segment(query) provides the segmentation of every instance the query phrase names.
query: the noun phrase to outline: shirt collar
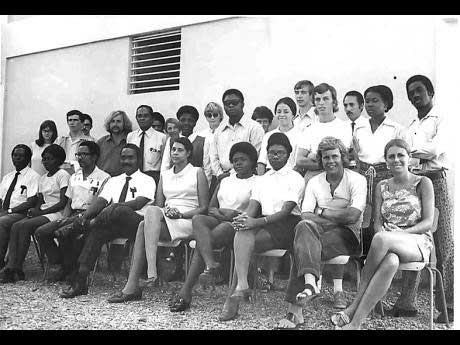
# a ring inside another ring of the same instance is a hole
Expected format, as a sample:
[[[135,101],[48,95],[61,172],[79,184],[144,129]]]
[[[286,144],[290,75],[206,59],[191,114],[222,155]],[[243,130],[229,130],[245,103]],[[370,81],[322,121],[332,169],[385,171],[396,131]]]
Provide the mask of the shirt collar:
[[[108,134],[105,140],[106,141],[113,141],[112,134]],[[126,141],[127,137],[127,133],[123,133],[123,137],[120,143],[124,141]]]
[[[287,163],[285,166],[277,171],[273,169],[268,170],[265,174],[268,175],[274,175],[276,174],[281,176],[285,176],[290,173],[291,170],[292,172],[292,167],[289,167]]]
[[[238,124],[239,124],[244,127],[247,127],[249,123],[249,119],[243,114],[243,115],[238,122],[237,121],[233,127],[229,122],[229,118],[228,117],[222,121],[221,126],[222,124],[222,130],[223,130],[227,127],[233,128]]]
[[[20,175],[25,175],[30,168],[27,166],[26,167],[19,171]],[[16,174],[16,169],[15,172]]]

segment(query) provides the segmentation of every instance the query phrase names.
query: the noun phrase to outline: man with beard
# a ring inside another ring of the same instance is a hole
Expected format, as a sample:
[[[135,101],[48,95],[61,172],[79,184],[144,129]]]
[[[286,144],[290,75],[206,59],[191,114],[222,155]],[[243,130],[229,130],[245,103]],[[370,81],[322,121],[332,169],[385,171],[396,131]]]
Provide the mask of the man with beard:
[[[99,195],[78,220],[80,226],[88,228],[88,236],[78,260],[79,264],[78,273],[70,288],[61,293],[61,298],[71,298],[88,293],[87,278],[99,255],[103,244],[117,237],[126,237],[134,241],[139,223],[144,219],[145,210],[149,202],[154,201],[156,185],[153,179],[139,171],[138,166],[141,153],[138,147],[133,144],[126,144],[121,152],[120,159],[123,171],[121,175],[110,178]]]
[[[340,140],[332,137],[324,137],[318,146],[317,158],[323,172],[311,178],[307,185],[301,211],[302,220],[296,227],[293,247],[294,261],[290,275],[286,293],[286,300],[289,304],[287,316],[279,322],[277,328],[286,329],[294,329],[304,322],[302,308],[309,301],[317,297],[319,293],[318,281],[321,275],[321,260],[328,260],[340,255],[349,255],[358,254],[362,219],[362,214],[366,204],[367,187],[365,178],[361,175],[346,168],[348,164],[348,150]],[[344,296],[337,297],[336,286],[336,281],[343,278],[343,269],[342,276],[333,276],[334,282],[334,307],[346,308],[346,300]],[[339,301],[344,305],[336,306]]]
[[[132,124],[126,113],[121,110],[117,110],[110,113],[108,117],[105,119],[104,126],[109,134],[100,138],[97,142],[100,148],[100,155],[97,161],[97,166],[113,177],[122,174],[122,169],[120,163],[120,156],[121,150],[126,144],[127,135],[132,131]]]

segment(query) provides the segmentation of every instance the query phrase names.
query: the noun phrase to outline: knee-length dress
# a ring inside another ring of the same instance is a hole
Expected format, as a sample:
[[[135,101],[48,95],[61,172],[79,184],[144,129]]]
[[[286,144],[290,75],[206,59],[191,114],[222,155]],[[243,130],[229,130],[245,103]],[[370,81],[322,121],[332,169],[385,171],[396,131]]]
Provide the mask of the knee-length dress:
[[[198,192],[198,179],[197,175],[200,168],[196,167],[189,163],[183,170],[177,173],[174,173],[174,167],[171,168],[162,172],[163,193],[165,197],[165,206],[173,207],[178,209],[182,213],[195,209],[199,207]],[[191,237],[193,232],[192,223],[192,219],[172,219],[164,215],[164,218],[170,234],[172,242]],[[165,211],[162,209],[163,215]]]
[[[381,187],[382,200],[381,210],[382,220],[385,222],[392,223],[403,229],[413,226],[422,220],[422,207],[421,200],[417,193],[416,189],[422,177],[416,176],[414,182],[400,189],[395,189],[394,185],[391,179],[383,180]],[[421,234],[411,234],[418,245],[424,261],[428,263],[431,249],[433,245],[433,240],[431,231]]]

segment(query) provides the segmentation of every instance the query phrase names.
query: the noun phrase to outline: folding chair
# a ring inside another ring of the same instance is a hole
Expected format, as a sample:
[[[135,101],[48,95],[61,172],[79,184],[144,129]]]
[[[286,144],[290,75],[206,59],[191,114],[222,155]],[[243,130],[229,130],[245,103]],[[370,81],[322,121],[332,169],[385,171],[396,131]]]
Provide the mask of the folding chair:
[[[133,243],[127,238],[116,238],[112,240],[105,243],[107,250],[107,259],[111,244],[112,245],[121,245],[126,249],[129,245],[129,252],[128,256],[131,260],[133,249]],[[89,286],[92,286],[99,261],[99,256],[96,260],[91,276]],[[112,272],[112,277],[114,281],[116,281],[116,277],[115,272]],[[123,264],[125,264],[125,260],[123,260]],[[108,258],[107,261],[109,260]],[[128,271],[129,273],[129,268]]]
[[[44,273],[44,275],[46,274],[46,270],[44,260],[44,255],[41,251],[39,247],[39,245],[36,239],[35,234],[32,234],[31,237],[35,247],[37,255],[38,256],[41,267]]]
[[[430,330],[434,329],[433,328],[434,310],[434,291],[433,287],[434,283],[433,275],[438,278],[436,288],[441,288],[441,297],[443,308],[442,313],[443,311],[448,327],[449,325],[445,295],[443,284],[442,275],[440,271],[436,267],[436,262],[434,261],[435,255],[435,249],[434,244],[431,250],[429,262],[416,262],[400,263],[398,270],[403,271],[421,271],[425,269],[429,272],[430,290]],[[439,210],[435,207],[433,224],[431,230],[432,233],[436,232],[438,223]],[[380,310],[382,317],[384,316],[384,312],[382,304],[380,300],[377,304]]]
[[[176,240],[172,242],[168,242],[160,241],[158,243],[158,247],[175,248],[179,247],[180,245],[184,246],[185,253],[184,264],[185,276],[187,276],[189,268],[189,262],[190,258],[189,249],[189,245],[190,239],[179,239],[181,240]],[[163,280],[160,272],[159,277],[159,281],[160,285],[163,285]]]
[[[292,266],[294,262],[294,260],[292,252],[285,249],[274,249],[259,253],[254,253],[254,261],[253,272],[254,276],[253,291],[252,295],[253,301],[256,301],[257,297],[258,284],[258,259],[262,257],[276,257],[280,258],[282,257],[287,253],[289,253],[290,261],[290,270],[292,270]]]
[[[228,248],[230,249],[230,265],[229,270],[228,285],[229,289],[232,285],[233,274],[234,264],[234,253],[232,248]],[[189,241],[189,245],[191,249],[189,265],[190,266],[192,258],[193,258],[194,251],[196,247],[196,241],[194,240]],[[214,249],[214,252],[221,254],[225,251],[226,247],[224,247],[220,248]]]

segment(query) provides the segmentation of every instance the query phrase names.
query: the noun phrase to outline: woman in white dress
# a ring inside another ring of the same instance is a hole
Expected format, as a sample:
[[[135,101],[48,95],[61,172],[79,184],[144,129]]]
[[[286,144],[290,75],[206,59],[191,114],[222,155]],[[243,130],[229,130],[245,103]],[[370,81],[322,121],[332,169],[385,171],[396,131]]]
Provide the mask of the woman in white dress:
[[[36,171],[39,175],[43,175],[47,172],[43,165],[42,160],[42,154],[45,148],[52,144],[58,136],[57,128],[55,122],[51,120],[46,120],[41,123],[39,130],[39,138],[31,143],[30,147],[32,151],[31,168]]]
[[[192,296],[192,290],[198,278],[202,285],[214,285],[217,277],[221,275],[222,270],[219,262],[214,259],[213,249],[232,246],[235,230],[231,223],[234,217],[240,214],[247,206],[256,177],[254,172],[257,161],[257,151],[249,142],[240,142],[233,145],[230,151],[229,158],[232,163],[236,173],[222,179],[215,191],[210,202],[208,215],[195,215],[192,220],[194,237],[197,243],[187,277],[184,284],[178,294],[171,299],[170,312],[177,312],[184,311],[190,307]]]
[[[181,137],[174,140],[171,151],[172,168],[162,172],[156,193],[155,205],[147,208],[144,219],[139,225],[134,246],[133,261],[127,282],[123,290],[109,298],[107,302],[116,303],[141,299],[142,291],[139,286],[139,278],[142,273],[145,260],[147,260],[147,285],[154,285],[158,278],[156,261],[158,244],[159,240],[173,242],[192,237],[193,232],[192,221],[193,216],[200,214],[206,214],[209,202],[209,192],[207,180],[202,168],[193,166],[190,162],[193,151],[193,146],[189,139]]]

